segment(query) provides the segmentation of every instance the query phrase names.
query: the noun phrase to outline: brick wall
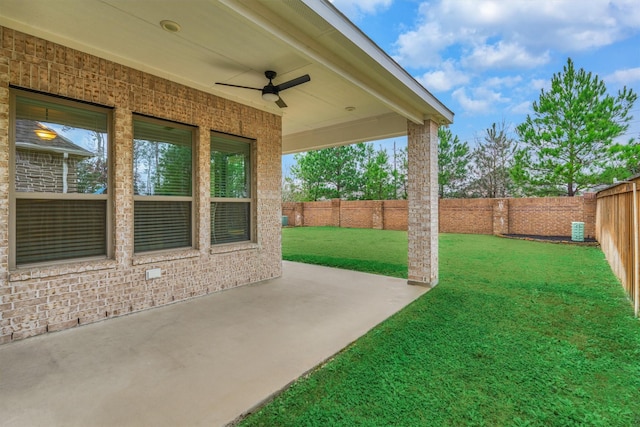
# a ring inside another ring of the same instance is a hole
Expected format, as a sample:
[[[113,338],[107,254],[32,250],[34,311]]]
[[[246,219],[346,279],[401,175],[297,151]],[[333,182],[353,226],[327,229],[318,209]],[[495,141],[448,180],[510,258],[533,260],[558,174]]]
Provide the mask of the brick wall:
[[[68,194],[77,192],[77,185],[78,179],[76,171],[78,162],[81,161],[76,157],[70,156],[65,160],[62,154],[45,153],[36,151],[16,150],[15,178],[16,184],[16,190],[20,191],[37,192],[47,192],[62,193],[64,188],[63,163],[66,162],[67,168],[67,174],[66,181]],[[32,179],[35,175],[39,178],[36,180]]]
[[[492,199],[440,199],[439,227],[441,233],[487,234],[493,234],[493,203]]]
[[[585,202],[595,208],[595,199],[588,195],[588,198],[578,197],[557,197],[541,198],[509,199],[509,234],[530,234],[531,229],[538,230],[535,234],[547,236],[571,236],[571,223],[575,221],[585,222],[585,236],[595,237],[595,217],[587,218],[588,212],[585,211]]]
[[[150,308],[281,275],[280,211],[281,207],[281,118],[276,116],[63,46],[0,26],[0,343],[67,328]],[[113,255],[106,259],[9,269],[9,148],[9,101],[10,85],[114,108],[111,172],[114,184],[112,210]],[[133,251],[132,113],[138,113],[192,125],[199,129],[193,196],[195,237],[193,249],[136,255]],[[210,246],[209,161],[209,137],[211,129],[256,140],[255,176],[256,196],[256,242],[231,245]],[[160,267],[162,274],[159,279],[145,280],[145,270]]]
[[[524,234],[544,236],[571,236],[571,223],[576,221],[585,223],[585,237],[595,237],[596,194],[588,194],[583,197],[529,198],[499,199],[441,199],[439,203],[439,231],[443,233],[487,234]],[[407,200],[377,201],[334,201],[296,203],[286,202],[282,204],[282,214],[288,217],[288,223],[292,226],[338,226],[356,228],[378,228],[394,230],[407,230]],[[339,210],[340,224],[332,222],[332,210]]]
[[[383,228],[389,230],[407,230],[407,200],[389,200],[383,202]]]

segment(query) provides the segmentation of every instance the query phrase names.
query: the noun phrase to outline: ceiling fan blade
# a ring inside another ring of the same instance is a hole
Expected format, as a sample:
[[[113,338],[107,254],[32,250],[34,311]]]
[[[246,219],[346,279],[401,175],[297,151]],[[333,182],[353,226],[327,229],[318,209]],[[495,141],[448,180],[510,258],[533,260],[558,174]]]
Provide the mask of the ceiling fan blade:
[[[281,99],[283,98],[280,98],[276,101],[276,105],[281,108],[287,108],[287,104]]]
[[[299,85],[310,81],[310,76],[307,74],[291,80],[280,84],[276,86],[276,90],[280,91]]]
[[[214,84],[221,85],[232,87],[243,88],[247,89],[256,90],[262,91],[262,88],[257,88],[244,86],[231,84],[217,82]]]

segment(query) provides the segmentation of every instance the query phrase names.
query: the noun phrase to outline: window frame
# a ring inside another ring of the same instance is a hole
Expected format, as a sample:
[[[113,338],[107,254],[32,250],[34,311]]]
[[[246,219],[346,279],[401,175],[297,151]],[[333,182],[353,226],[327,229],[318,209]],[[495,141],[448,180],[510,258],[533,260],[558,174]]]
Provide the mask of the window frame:
[[[169,126],[191,132],[191,196],[176,196],[142,195],[133,193],[132,237],[131,235],[133,252],[134,256],[141,256],[196,249],[197,245],[196,240],[196,199],[194,195],[196,188],[197,146],[198,136],[198,128],[190,125],[137,113],[133,113],[132,118],[132,143],[131,147],[132,153],[132,179],[131,186],[133,187],[135,180],[134,172],[135,168],[135,122],[138,121],[159,125],[164,127]],[[171,248],[146,250],[144,251],[135,251],[135,217],[136,211],[135,206],[136,202],[190,202],[190,245]]]
[[[102,113],[106,114],[107,166],[107,189],[113,189],[113,164],[114,143],[113,108],[87,102],[10,86],[9,91],[9,178],[9,254],[8,258],[9,270],[45,266],[51,266],[97,260],[114,259],[113,198],[113,191],[109,191],[105,194],[36,192],[16,191],[16,143],[17,97],[26,98],[58,105]],[[18,199],[33,200],[104,200],[106,212],[105,235],[105,255],[100,255],[24,263],[18,264],[16,259],[17,237],[17,221],[16,212]]]
[[[257,215],[256,211],[257,187],[256,140],[249,138],[212,130],[210,134],[209,164],[210,168],[209,177],[210,182],[213,182],[212,174],[214,173],[211,163],[211,154],[214,148],[214,138],[220,138],[249,145],[249,166],[246,170],[248,174],[247,183],[249,197],[244,198],[226,197],[215,197],[213,185],[210,189],[210,232],[209,240],[212,248],[217,248],[226,245],[243,245],[249,243],[255,243],[257,240]],[[215,243],[213,238],[214,234],[214,229],[215,213],[213,207],[213,203],[248,203],[249,207],[248,219],[249,221],[248,229],[249,239],[239,241]]]

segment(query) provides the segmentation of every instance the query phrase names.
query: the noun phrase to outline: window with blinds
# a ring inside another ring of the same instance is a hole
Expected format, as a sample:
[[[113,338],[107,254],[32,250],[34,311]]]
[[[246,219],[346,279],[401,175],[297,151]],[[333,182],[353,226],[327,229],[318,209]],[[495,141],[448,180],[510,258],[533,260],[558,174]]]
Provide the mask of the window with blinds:
[[[252,234],[253,191],[251,183],[252,157],[252,145],[250,140],[218,133],[212,133],[210,158],[211,172],[211,245],[228,243],[252,241]]]
[[[10,94],[13,108],[11,134],[11,157],[10,178],[12,183],[10,217],[10,266],[14,268],[21,265],[91,257],[105,257],[109,255],[111,243],[109,229],[110,218],[109,177],[109,135],[110,109],[52,97],[41,94],[12,89]]]
[[[178,248],[191,247],[193,236],[192,220],[193,146],[194,132],[192,128],[173,123],[134,115],[133,167],[134,181],[134,251],[137,253]]]

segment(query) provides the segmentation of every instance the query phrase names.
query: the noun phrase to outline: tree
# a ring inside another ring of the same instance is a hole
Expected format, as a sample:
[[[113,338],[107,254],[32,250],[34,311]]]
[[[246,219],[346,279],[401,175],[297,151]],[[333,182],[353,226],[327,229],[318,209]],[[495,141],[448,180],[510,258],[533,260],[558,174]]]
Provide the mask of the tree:
[[[77,165],[77,189],[79,193],[87,193],[106,192],[108,179],[108,164],[106,151],[106,133],[93,130],[88,132],[93,146],[89,148],[94,154],[94,156],[80,161]],[[72,131],[77,129],[70,126],[64,126],[62,131]]]
[[[601,175],[600,182],[610,184],[616,180],[624,180],[632,176],[640,174],[640,141],[631,139],[627,144],[617,144],[612,147],[610,164]]]
[[[508,134],[508,127],[504,122],[499,125],[493,123],[491,127],[485,130],[483,141],[477,141],[477,145],[472,154],[471,173],[473,180],[469,188],[470,193],[475,197],[496,198],[508,197],[513,195],[513,182],[510,173],[512,167],[517,146],[515,142]]]
[[[355,198],[362,185],[362,181],[359,169],[363,161],[365,150],[365,144],[361,143],[353,145],[329,148],[295,155],[296,164],[292,166],[291,171],[293,178],[299,181],[307,200],[313,200],[337,198]]]
[[[439,141],[438,148],[438,172],[439,198],[458,196],[462,185],[467,175],[467,170],[470,158],[470,150],[467,142],[460,142],[458,135],[454,136],[450,130],[441,126],[438,130],[438,137]]]
[[[363,166],[363,193],[360,198],[366,200],[379,200],[396,199],[396,193],[393,180],[394,177],[389,162],[389,157],[386,151],[382,149],[375,151],[372,145],[366,145],[365,152],[365,162]]]
[[[192,195],[192,148],[189,146],[162,143],[164,144],[155,144],[158,149],[158,159],[155,165],[154,184],[154,195]],[[233,187],[232,183],[228,182],[227,187]],[[229,170],[227,176],[233,175]],[[235,193],[228,196],[234,197]],[[243,189],[245,183],[241,183]]]
[[[604,82],[584,69],[575,70],[573,61],[569,58],[561,73],[553,74],[550,91],[542,90],[538,102],[533,103],[533,116],[528,115],[525,121],[516,128],[522,143],[522,149],[517,153],[513,176],[526,193],[537,195],[563,195],[573,196],[582,189],[598,183],[615,146],[613,141],[627,130],[632,117],[629,112],[638,96],[625,86],[615,97],[608,95]]]
[[[402,148],[396,149],[396,145],[394,141],[393,154],[393,159],[392,178],[394,190],[392,199],[407,199],[408,191],[408,183],[407,179],[408,175],[408,150],[406,146]]]

